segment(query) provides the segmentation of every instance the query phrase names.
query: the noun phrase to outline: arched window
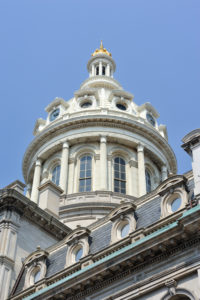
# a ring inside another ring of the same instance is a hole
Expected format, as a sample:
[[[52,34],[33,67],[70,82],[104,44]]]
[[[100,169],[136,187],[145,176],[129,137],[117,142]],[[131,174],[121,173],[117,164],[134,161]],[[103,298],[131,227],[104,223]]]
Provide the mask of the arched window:
[[[106,69],[105,66],[102,66],[102,75],[106,75],[105,74]]]
[[[79,192],[91,191],[91,187],[92,173],[92,157],[88,155],[84,156],[80,159],[80,169],[79,186]]]
[[[117,192],[125,194],[126,192],[126,176],[125,163],[124,159],[120,157],[116,157],[114,160],[114,192]]]
[[[57,185],[59,185],[60,177],[60,165],[57,165],[57,166],[53,168],[52,173],[52,182],[53,182]]]
[[[147,193],[151,192],[151,176],[148,170],[146,168],[145,172],[146,186],[146,191]]]
[[[99,75],[99,66],[97,66],[96,69],[96,75]]]

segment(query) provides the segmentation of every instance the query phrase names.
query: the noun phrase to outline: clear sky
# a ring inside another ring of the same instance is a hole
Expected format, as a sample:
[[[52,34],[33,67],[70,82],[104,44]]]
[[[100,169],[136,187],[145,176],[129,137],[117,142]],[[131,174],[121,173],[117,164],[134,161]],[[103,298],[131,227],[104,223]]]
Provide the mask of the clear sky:
[[[139,105],[149,101],[160,114],[159,124],[167,124],[169,142],[175,152],[178,163],[178,172],[182,173],[191,169],[191,161],[189,157],[180,147],[183,136],[192,130],[200,127],[200,82],[200,40],[199,36],[200,20],[200,0],[103,0],[99,1],[87,0],[0,0],[0,99],[1,105],[0,128],[1,147],[0,164],[0,187],[4,187],[16,179],[23,180],[21,165],[24,153],[28,145],[33,138],[32,132],[37,118],[46,118],[45,108],[57,95],[67,100],[73,97],[74,91],[79,89],[80,84],[88,76],[86,66],[92,52],[98,47],[102,38],[105,47],[111,52],[117,66],[115,77],[125,89],[135,95],[134,101]]]

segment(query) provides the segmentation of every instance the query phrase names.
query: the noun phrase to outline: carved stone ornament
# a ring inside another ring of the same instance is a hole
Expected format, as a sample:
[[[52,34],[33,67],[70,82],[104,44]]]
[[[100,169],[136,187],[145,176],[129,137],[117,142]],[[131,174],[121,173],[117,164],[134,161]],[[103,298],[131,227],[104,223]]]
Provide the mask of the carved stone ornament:
[[[174,279],[170,279],[172,280],[169,280],[165,282],[165,286],[168,288],[168,292],[170,296],[172,296],[176,294],[176,291],[177,283]]]

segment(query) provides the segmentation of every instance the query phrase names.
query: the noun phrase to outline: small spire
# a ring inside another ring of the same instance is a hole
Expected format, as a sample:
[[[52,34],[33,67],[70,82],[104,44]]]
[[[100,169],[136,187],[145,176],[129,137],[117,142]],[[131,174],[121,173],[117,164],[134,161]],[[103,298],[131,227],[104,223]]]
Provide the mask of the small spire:
[[[101,39],[100,48],[102,51],[103,49],[103,44]]]

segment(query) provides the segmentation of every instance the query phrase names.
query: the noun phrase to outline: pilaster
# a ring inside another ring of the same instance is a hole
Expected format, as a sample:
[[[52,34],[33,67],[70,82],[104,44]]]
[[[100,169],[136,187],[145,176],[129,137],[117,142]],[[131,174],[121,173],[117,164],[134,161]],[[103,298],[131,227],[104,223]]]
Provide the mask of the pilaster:
[[[61,160],[61,164],[60,181],[60,186],[64,193],[66,194],[67,192],[68,174],[68,168],[69,150],[69,145],[67,141],[66,140],[63,144],[62,151]]]
[[[107,190],[107,140],[105,136],[102,136],[100,139],[100,162],[101,180],[101,190]]]

